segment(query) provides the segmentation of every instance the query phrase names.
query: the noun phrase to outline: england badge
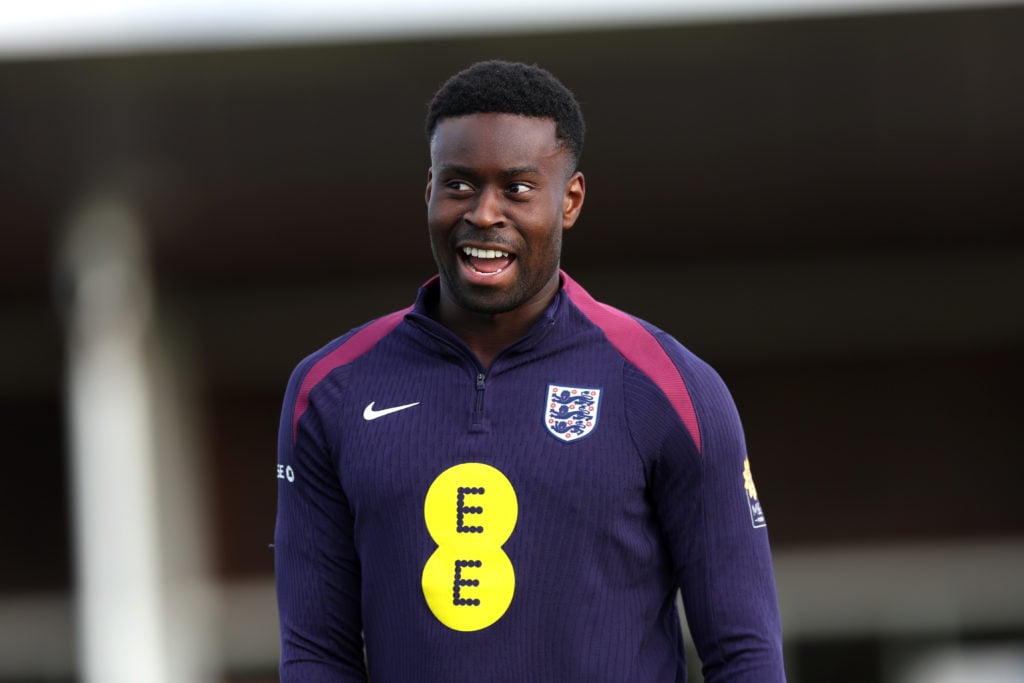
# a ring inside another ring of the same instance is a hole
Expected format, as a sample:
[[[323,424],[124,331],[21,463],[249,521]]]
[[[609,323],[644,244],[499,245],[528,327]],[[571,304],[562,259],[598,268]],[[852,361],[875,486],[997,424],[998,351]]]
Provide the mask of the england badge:
[[[549,432],[560,441],[566,442],[579,440],[591,434],[597,425],[602,390],[593,388],[570,387],[561,385],[548,385],[544,416],[544,423]]]

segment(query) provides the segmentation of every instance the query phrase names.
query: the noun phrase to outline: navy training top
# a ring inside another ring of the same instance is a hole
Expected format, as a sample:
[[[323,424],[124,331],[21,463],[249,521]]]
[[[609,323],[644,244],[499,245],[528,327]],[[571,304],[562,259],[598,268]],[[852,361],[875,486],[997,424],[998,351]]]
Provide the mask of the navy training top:
[[[436,277],[421,288],[416,304],[351,331],[299,363],[289,382],[280,427],[275,565],[280,623],[282,683],[518,681],[685,681],[684,645],[674,599],[679,588],[707,682],[784,682],[780,625],[764,515],[750,471],[740,422],[730,394],[717,374],[662,330],[597,301],[563,272],[561,291],[526,336],[500,353],[487,371],[462,340],[427,314],[439,297]]]

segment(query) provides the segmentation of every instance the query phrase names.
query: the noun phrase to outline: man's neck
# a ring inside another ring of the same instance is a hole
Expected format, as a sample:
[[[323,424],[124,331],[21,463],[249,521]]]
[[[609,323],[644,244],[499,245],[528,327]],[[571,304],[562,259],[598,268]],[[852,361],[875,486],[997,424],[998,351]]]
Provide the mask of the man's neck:
[[[503,350],[524,337],[544,313],[557,293],[557,288],[549,294],[545,293],[543,297],[529,302],[511,311],[495,314],[488,314],[473,312],[462,307],[441,292],[438,311],[439,321],[462,339],[478,358],[485,369],[490,367],[495,357]]]

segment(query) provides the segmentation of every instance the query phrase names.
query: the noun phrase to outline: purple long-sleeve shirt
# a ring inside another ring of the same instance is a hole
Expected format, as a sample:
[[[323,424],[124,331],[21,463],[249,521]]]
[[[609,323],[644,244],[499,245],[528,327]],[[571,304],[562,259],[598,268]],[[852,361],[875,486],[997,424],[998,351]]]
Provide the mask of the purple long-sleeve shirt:
[[[598,302],[562,272],[563,288],[526,336],[499,354],[486,371],[462,341],[428,314],[438,301],[437,278],[422,287],[415,305],[354,329],[301,362],[288,384],[279,437],[279,505],[275,538],[282,683],[478,681],[685,681],[684,645],[674,599],[679,588],[707,682],[784,682],[779,617],[763,512],[750,473],[740,421],[729,393],[716,373],[663,331]]]

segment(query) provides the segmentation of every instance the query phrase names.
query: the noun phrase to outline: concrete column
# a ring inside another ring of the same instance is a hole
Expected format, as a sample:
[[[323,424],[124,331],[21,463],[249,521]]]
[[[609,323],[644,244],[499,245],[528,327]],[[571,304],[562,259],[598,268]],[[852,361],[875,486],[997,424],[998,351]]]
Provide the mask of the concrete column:
[[[86,683],[178,683],[210,679],[209,634],[213,617],[205,573],[205,545],[202,482],[196,473],[195,431],[180,378],[189,376],[189,369],[172,350],[167,332],[159,328],[144,233],[133,214],[122,204],[96,200],[73,216],[62,249],[62,279],[67,286],[68,362],[67,396],[76,559],[79,660]]]

